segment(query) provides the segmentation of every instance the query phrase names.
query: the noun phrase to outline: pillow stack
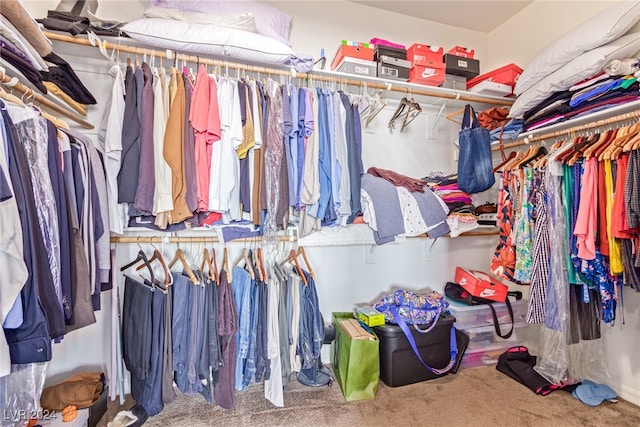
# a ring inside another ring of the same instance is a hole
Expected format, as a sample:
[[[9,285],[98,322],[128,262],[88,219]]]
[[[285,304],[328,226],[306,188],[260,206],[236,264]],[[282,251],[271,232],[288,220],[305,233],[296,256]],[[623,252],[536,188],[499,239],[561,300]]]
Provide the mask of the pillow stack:
[[[511,108],[509,117],[520,117],[556,92],[567,90],[573,85],[598,74],[611,61],[635,56],[640,50],[640,33],[624,34],[640,20],[640,1],[623,1],[589,19],[547,47],[533,59],[518,79],[514,91],[518,97]]]

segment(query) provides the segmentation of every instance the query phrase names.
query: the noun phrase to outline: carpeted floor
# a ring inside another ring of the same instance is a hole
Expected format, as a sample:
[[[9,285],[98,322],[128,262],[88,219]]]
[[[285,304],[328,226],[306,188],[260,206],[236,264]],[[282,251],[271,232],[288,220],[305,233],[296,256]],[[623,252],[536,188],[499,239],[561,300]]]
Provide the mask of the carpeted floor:
[[[228,426],[375,426],[398,425],[418,426],[423,425],[446,426],[507,426],[511,427],[570,426],[640,426],[640,407],[623,400],[616,403],[605,402],[596,407],[587,406],[566,391],[556,391],[546,396],[539,396],[491,366],[468,369],[460,369],[457,374],[407,386],[392,388],[380,382],[375,399],[346,403],[337,382],[333,387],[311,388],[298,383],[294,376],[284,392],[284,408],[277,408],[264,398],[263,384],[253,385],[243,392],[236,392],[236,407],[230,411],[209,404],[199,395],[178,395],[177,400],[165,406],[164,411],[146,422],[147,426],[184,426],[195,427],[219,425]],[[134,404],[129,398],[122,408],[115,402],[109,402],[109,409],[98,425],[104,427],[120,409],[129,409]]]

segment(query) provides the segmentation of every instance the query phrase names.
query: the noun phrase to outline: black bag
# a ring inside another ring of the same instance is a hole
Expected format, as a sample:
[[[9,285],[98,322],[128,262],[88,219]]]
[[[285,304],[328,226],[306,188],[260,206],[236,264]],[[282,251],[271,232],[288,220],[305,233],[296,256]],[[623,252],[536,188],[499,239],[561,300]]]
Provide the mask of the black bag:
[[[522,297],[522,293],[519,291],[509,291],[506,298],[505,303],[511,319],[511,329],[505,334],[502,333],[495,309],[493,306],[494,301],[479,297],[474,296],[471,294],[459,284],[454,282],[447,282],[444,291],[446,296],[452,300],[469,305],[488,305],[491,310],[496,334],[503,339],[507,339],[512,335],[514,327],[514,319],[513,310],[508,297],[513,296],[519,301]]]
[[[492,187],[495,182],[495,177],[493,171],[492,159],[489,130],[480,126],[472,106],[468,104],[465,106],[461,129],[458,137],[459,153],[457,176],[457,183],[459,188],[463,191],[470,194],[484,191]]]

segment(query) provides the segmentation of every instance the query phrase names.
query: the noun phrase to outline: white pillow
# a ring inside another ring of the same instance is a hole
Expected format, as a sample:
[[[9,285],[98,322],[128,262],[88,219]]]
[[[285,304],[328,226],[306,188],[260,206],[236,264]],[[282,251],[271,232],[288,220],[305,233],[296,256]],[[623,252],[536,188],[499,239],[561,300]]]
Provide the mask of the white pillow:
[[[515,95],[519,95],[532,86],[573,59],[585,52],[608,43],[624,34],[640,20],[640,1],[623,1],[600,13],[581,24],[548,46],[532,59],[517,80],[514,90]]]
[[[173,19],[191,23],[206,24],[222,27],[233,28],[256,33],[255,20],[253,14],[249,13],[226,15],[210,15],[197,12],[181,11],[173,9],[154,7],[149,7],[143,13],[146,18],[156,18]]]
[[[264,35],[290,45],[289,41],[291,25],[291,17],[287,14],[274,7],[264,3],[256,1],[202,0],[150,0],[150,5],[154,6],[174,9],[184,11],[192,11],[212,15],[226,15],[238,13],[250,13],[254,14],[257,33]]]
[[[511,107],[509,117],[519,117],[537,105],[553,93],[569,89],[572,85],[597,74],[609,61],[634,56],[640,49],[640,32],[629,34],[607,44],[584,53],[540,81],[519,96]]]
[[[231,58],[251,62],[257,62],[271,64],[284,64],[293,56],[293,51],[288,45],[259,34],[231,28],[215,27],[210,25],[187,23],[182,21],[154,18],[147,18],[133,21],[124,25],[121,29],[132,38],[149,46],[221,58]]]

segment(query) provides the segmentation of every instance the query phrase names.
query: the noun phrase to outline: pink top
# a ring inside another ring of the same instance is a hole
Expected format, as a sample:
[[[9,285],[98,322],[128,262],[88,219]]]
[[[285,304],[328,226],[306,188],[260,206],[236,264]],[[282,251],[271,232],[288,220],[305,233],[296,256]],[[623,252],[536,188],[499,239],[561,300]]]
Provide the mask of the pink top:
[[[584,171],[581,183],[580,199],[575,227],[573,232],[577,239],[578,257],[585,260],[591,260],[595,259],[596,249],[595,238],[598,225],[597,222],[598,200],[598,166],[597,159],[593,157],[584,162]]]

